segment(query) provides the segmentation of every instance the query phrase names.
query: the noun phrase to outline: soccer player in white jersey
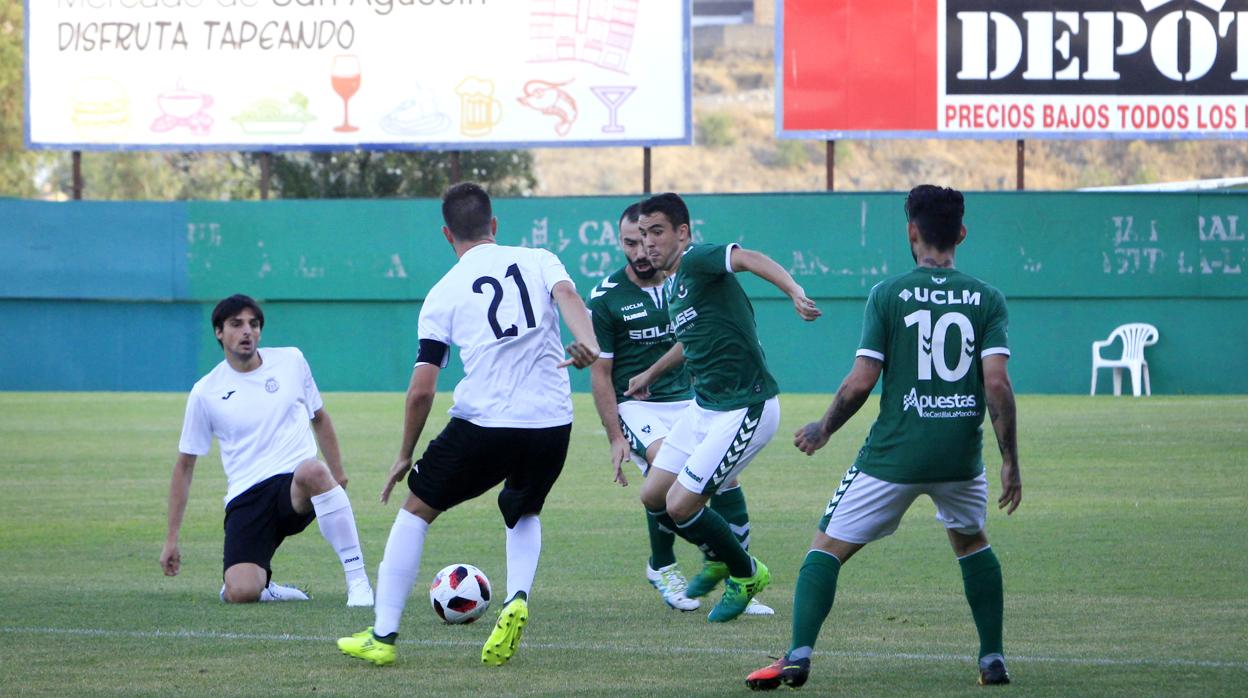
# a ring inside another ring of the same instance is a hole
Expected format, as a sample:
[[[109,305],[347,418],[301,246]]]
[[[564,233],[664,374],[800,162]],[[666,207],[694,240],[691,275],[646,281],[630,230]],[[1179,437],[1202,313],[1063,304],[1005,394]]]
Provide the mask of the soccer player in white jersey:
[[[209,453],[213,437],[217,438],[227,479],[222,600],[232,602],[307,600],[302,590],[272,583],[271,560],[283,539],[301,532],[315,518],[326,541],[333,547],[346,574],[348,606],[372,606],[374,596],[366,574],[351,504],[343,487],[347,484],[336,433],[304,356],[296,347],[259,349],[264,316],[258,304],[246,295],[234,295],[219,301],[210,318],[226,359],[195,384],[189,396],[170,488],[167,537],[159,560],[166,576],[178,575],[182,560],[178,543],[197,457]],[[317,459],[318,445],[325,460]]]
[[[480,656],[486,665],[503,665],[514,655],[528,617],[527,603],[541,550],[540,512],[566,458],[573,415],[567,365],[586,368],[599,357],[588,313],[562,263],[550,251],[497,245],[497,225],[488,195],[478,184],[462,183],[449,188],[443,198],[444,234],[459,260],[427,294],[418,322],[419,352],[407,392],[403,434],[399,452],[380,496],[384,503],[405,475],[410,492],[392,526],[379,569],[374,626],[337,642],[342,653],[382,666],[396,661],[395,643],[404,606],[418,574],[427,528],[443,511],[480,495],[503,482],[497,501],[506,527],[507,599]],[[412,456],[430,411],[440,370],[447,365],[451,344],[458,345],[466,374],[455,388],[450,422],[430,443],[413,469]],[[560,336],[559,312],[575,337],[565,361]]]

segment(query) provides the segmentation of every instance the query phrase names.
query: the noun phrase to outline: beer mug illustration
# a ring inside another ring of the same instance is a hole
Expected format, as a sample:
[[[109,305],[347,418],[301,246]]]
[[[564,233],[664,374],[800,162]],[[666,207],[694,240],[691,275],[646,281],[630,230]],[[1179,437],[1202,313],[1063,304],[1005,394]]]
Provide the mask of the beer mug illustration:
[[[464,136],[479,137],[488,135],[501,119],[501,102],[494,98],[494,84],[492,80],[473,77],[470,76],[462,80],[456,88],[456,93],[460,97],[461,111],[461,122],[460,131]]]

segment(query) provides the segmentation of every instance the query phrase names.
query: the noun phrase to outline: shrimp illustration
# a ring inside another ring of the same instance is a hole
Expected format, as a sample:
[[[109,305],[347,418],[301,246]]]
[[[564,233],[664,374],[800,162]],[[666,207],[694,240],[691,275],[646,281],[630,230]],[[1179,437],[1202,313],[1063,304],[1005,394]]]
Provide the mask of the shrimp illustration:
[[[569,84],[571,80],[560,83],[556,83],[543,80],[530,80],[524,86],[524,95],[517,99],[520,103],[543,114],[556,117],[558,121],[555,126],[555,132],[560,136],[567,136],[578,115],[576,101],[570,94],[561,88]]]

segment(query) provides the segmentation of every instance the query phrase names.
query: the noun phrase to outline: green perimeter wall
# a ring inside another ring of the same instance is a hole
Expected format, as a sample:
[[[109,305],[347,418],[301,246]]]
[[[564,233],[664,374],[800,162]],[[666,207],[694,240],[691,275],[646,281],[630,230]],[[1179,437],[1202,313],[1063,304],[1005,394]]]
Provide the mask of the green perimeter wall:
[[[417,349],[416,322],[424,293],[455,261],[440,232],[439,204],[436,200],[123,203],[0,201],[0,390],[184,390],[222,358],[207,319],[217,299],[238,291],[262,300],[266,313],[265,346],[300,345],[324,390],[403,390]],[[1248,393],[1248,193],[980,193],[967,195],[968,240],[959,250],[957,267],[1001,288],[1010,303],[1011,373],[1019,393],[1082,393],[1090,387],[1090,344],[1123,322],[1146,321],[1158,326],[1162,339],[1147,351],[1156,393]],[[697,240],[738,243],[768,253],[794,274],[825,312],[816,324],[801,323],[782,294],[756,278],[743,279],[755,305],[762,342],[784,392],[833,392],[850,366],[859,335],[863,300],[875,282],[913,267],[904,234],[903,193],[872,194],[710,195],[688,197]],[[624,260],[616,246],[615,221],[630,197],[499,199],[500,243],[548,247],[562,258],[583,294]],[[462,374],[455,358],[440,384],[448,390]],[[574,388],[587,391],[587,376],[574,371]],[[1110,387],[1109,371],[1101,372],[1101,391]]]

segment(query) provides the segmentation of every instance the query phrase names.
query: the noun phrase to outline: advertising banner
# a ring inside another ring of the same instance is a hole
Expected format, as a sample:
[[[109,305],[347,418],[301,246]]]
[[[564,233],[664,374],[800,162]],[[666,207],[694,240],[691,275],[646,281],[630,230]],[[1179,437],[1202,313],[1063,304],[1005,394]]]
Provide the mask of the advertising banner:
[[[1248,138],[1248,0],[777,0],[777,132],[785,138],[895,138],[918,137],[997,138]]]
[[[26,0],[27,140],[30,147],[73,149],[159,148],[180,150],[381,149],[464,149],[524,147],[686,144],[691,141],[689,0]]]

